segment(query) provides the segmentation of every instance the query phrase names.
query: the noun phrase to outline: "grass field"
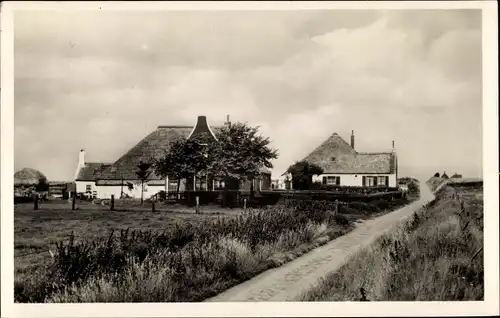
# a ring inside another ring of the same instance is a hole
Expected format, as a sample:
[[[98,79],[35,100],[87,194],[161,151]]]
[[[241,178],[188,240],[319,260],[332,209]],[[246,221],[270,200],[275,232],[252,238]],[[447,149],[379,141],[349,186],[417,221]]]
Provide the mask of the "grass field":
[[[287,203],[244,212],[240,209],[224,209],[217,207],[201,207],[201,214],[194,214],[194,208],[158,204],[154,213],[150,205],[124,204],[117,202],[116,211],[110,211],[108,206],[80,202],[78,210],[72,212],[70,202],[44,202],[38,211],[33,211],[33,204],[19,204],[15,206],[15,302],[62,302],[201,301],[258,274],[266,269],[278,266],[330,240],[349,232],[353,227],[356,220],[373,217],[388,212],[408,203],[408,199],[397,199],[393,201],[379,200],[371,203],[355,202],[340,207],[340,215],[335,214],[334,203],[321,201]],[[119,231],[128,228],[140,232],[124,234]],[[74,232],[74,243],[67,239]],[[108,236],[113,229],[115,236]],[[56,255],[51,257],[49,249]],[[56,248],[58,242],[64,243]]]
[[[83,239],[91,239],[107,236],[110,231],[129,228],[133,229],[161,231],[169,229],[177,223],[196,223],[220,217],[233,217],[242,213],[242,209],[225,209],[218,207],[210,207],[204,206],[200,208],[200,214],[195,214],[194,209],[180,206],[164,205],[157,205],[153,213],[149,204],[141,206],[136,204],[127,206],[117,204],[116,211],[110,211],[108,206],[82,201],[78,203],[78,210],[72,211],[71,206],[67,201],[58,200],[44,202],[37,211],[33,211],[33,203],[16,204],[14,208],[14,249],[16,274],[22,274],[46,264],[50,261],[49,248],[57,242],[64,240],[73,232],[77,241]]]
[[[441,301],[484,300],[484,279],[482,247],[483,243],[483,185],[459,183],[450,183],[438,191],[436,199],[413,216],[413,218],[393,233],[383,236],[372,246],[353,256],[338,272],[330,274],[302,296],[302,301],[357,301],[361,300],[376,301]]]

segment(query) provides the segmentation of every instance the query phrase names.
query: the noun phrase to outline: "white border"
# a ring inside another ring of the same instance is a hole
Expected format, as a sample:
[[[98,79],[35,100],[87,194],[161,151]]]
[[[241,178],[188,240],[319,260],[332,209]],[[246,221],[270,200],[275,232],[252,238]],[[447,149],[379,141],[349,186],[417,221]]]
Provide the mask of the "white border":
[[[331,316],[335,315],[350,316],[388,316],[499,315],[499,245],[498,224],[499,218],[498,189],[498,34],[497,1],[465,1],[387,2],[383,1],[345,2],[271,2],[48,2],[3,2],[1,16],[1,172],[1,213],[2,265],[1,304],[2,316],[31,317],[113,317],[124,316],[147,317],[175,316],[180,317],[195,316],[212,317],[235,316]],[[272,303],[256,302],[219,304],[215,303],[139,304],[13,304],[13,291],[13,190],[14,115],[13,106],[13,11],[21,9],[54,10],[181,10],[262,10],[333,9],[460,9],[482,9],[483,59],[483,165],[485,206],[485,302],[378,302],[360,303],[346,302],[324,303]]]

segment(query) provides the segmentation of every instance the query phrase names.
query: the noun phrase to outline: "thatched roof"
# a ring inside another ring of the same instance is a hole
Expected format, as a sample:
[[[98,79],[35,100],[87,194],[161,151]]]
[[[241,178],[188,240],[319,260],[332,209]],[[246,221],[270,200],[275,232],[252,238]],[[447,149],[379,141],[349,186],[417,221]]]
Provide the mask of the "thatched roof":
[[[324,173],[360,174],[365,173],[370,173],[391,174],[395,172],[396,166],[396,157],[395,153],[389,152],[365,153],[359,153],[355,150],[335,132],[324,142],[303,159],[309,162],[317,165],[323,168]]]
[[[442,176],[441,174],[441,178],[445,179],[449,179],[448,174],[447,176],[446,172],[443,172]]]
[[[108,163],[98,163],[94,162],[92,163],[87,163],[82,167],[80,169],[78,173],[77,177],[75,181],[95,181],[105,169],[112,165]]]
[[[97,185],[114,185],[121,184],[121,179],[128,180],[138,180],[136,173],[141,161],[149,163],[165,154],[176,140],[196,137],[208,142],[216,140],[215,134],[221,127],[209,127],[205,116],[198,116],[197,122],[195,126],[158,126],[157,129],[147,136],[114,163],[104,168],[97,176]],[[149,177],[149,184],[155,183],[154,180],[164,180],[152,171]],[[266,168],[262,168],[260,172],[269,174],[270,170]]]
[[[157,158],[163,155],[169,148],[172,143],[179,139],[186,139],[194,128],[191,126],[159,126],[157,129],[147,136],[114,163],[103,171],[98,178],[99,180],[103,179],[110,180],[110,179],[117,180],[125,179],[130,180],[138,179],[136,173],[138,169],[137,167],[141,162],[152,162],[154,158]],[[152,173],[149,179],[162,179],[153,173]]]
[[[18,171],[14,174],[14,185],[33,185],[38,184],[41,178],[45,178],[46,179],[45,175],[40,172],[40,171],[30,168],[23,168],[22,170]]]

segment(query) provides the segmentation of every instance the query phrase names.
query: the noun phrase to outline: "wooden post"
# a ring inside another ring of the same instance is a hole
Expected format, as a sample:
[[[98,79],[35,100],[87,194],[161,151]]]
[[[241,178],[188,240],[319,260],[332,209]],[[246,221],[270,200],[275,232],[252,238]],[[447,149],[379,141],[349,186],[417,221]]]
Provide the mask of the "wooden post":
[[[123,193],[124,180],[122,176],[121,183],[121,191],[120,198],[123,198],[124,194],[123,196],[124,192]]]
[[[247,199],[245,197],[244,199],[244,212],[246,212],[247,203]]]
[[[196,175],[194,175],[193,178],[193,190],[196,191]]]
[[[111,211],[115,211],[114,210],[115,206],[114,208],[115,200],[114,195],[111,195],[110,208]]]
[[[35,211],[38,210],[38,196],[37,194],[33,194],[34,209]]]
[[[196,201],[196,207],[195,211],[197,215],[199,212],[199,196],[197,196],[195,197]]]
[[[335,200],[335,215],[338,215],[339,209],[339,204],[338,200]]]
[[[76,196],[73,196],[72,199],[72,210],[74,211],[76,208]]]
[[[152,203],[152,212],[155,212],[155,201],[153,198]]]

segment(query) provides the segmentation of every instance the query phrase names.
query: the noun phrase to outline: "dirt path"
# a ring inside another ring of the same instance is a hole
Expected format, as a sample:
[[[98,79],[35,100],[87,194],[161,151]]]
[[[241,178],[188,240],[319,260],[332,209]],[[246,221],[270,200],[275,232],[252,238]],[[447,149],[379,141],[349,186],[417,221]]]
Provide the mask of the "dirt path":
[[[390,213],[358,224],[353,231],[326,244],[278,268],[269,270],[206,301],[211,302],[240,301],[292,301],[319,279],[327,274],[340,268],[350,256],[361,248],[367,246],[385,232],[390,230],[434,197],[424,181],[420,181],[421,191],[421,199],[409,205]]]

